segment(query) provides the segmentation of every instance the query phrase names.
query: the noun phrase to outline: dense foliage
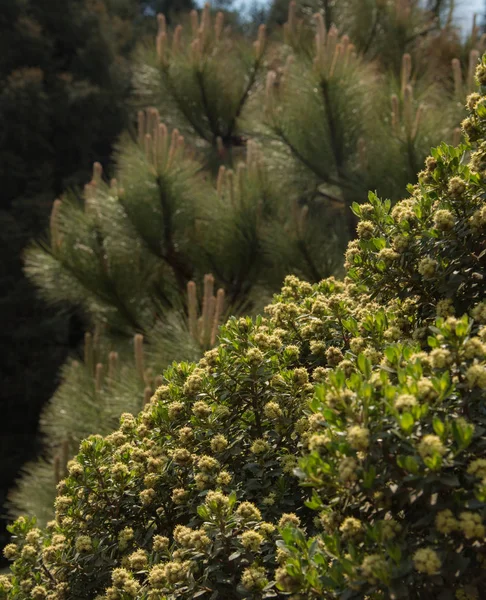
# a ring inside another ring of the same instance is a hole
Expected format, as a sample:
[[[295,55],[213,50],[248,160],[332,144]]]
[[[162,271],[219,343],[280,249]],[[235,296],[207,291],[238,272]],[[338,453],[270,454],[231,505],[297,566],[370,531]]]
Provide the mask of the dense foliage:
[[[434,151],[410,196],[393,207],[370,194],[370,202],[354,208],[359,215],[358,238],[347,250],[348,275],[342,283],[331,277],[313,285],[290,276],[262,319],[231,319],[221,331],[219,347],[208,352],[198,364],[174,364],[140,416],[122,415],[120,429],[106,437],[93,436],[82,442],[80,454],[69,464],[69,475],[59,484],[55,518],[44,531],[36,528],[34,521],[21,517],[12,527],[14,542],[4,552],[13,561],[11,578],[1,579],[5,598],[95,598],[110,600],[161,598],[265,598],[292,595],[296,598],[478,598],[484,582],[486,493],[485,474],[486,304],[484,300],[486,233],[485,174],[486,96],[474,94],[468,98],[469,117],[463,123],[467,142],[456,148],[443,145]],[[479,83],[486,83],[486,59],[477,70]],[[390,276],[402,283],[403,296],[391,288]],[[415,289],[415,276],[423,278],[423,289]]]
[[[356,219],[348,207],[366,200],[368,188],[396,201],[415,178],[431,145],[457,138],[466,91],[475,89],[472,74],[482,42],[475,31],[462,47],[448,19],[433,19],[420,3],[411,2],[409,12],[398,2],[291,2],[283,32],[275,30],[270,38],[262,25],[249,39],[222,14],[205,9],[182,18],[183,27],[159,15],[156,43],[141,44],[134,71],[139,125],[120,138],[111,183],[98,163],[82,200],[67,193],[53,205],[49,240],[28,249],[26,270],[50,302],[74,305],[89,319],[95,339],[104,339],[92,364],[68,365],[62,372],[62,384],[40,421],[50,452],[46,462],[26,466],[27,474],[11,497],[13,512],[46,515],[51,511],[56,457],[76,448],[90,426],[93,433],[109,431],[114,414],[141,408],[149,387],[153,392],[155,377],[149,373],[141,377],[129,348],[134,334],[143,333],[146,347],[146,370],[160,373],[173,359],[196,359],[208,345],[194,343],[187,312],[186,287],[192,279],[198,284],[211,272],[228,299],[224,315],[260,311],[290,271],[311,283],[340,272],[347,239],[355,235]],[[127,383],[122,392],[100,373],[110,372],[112,352],[118,353],[117,368]],[[83,398],[83,426],[76,398]]]
[[[414,179],[430,147],[444,140],[452,141],[463,111],[464,92],[475,85],[458,64],[455,70],[456,90],[452,90],[452,68],[445,79],[421,70],[410,53],[401,54],[397,72],[392,74],[358,53],[351,37],[327,25],[321,12],[310,19],[299,19],[292,1],[283,44],[268,39],[262,26],[254,43],[226,28],[222,12],[212,16],[208,6],[200,16],[193,10],[189,25],[171,30],[161,14],[155,46],[142,49],[134,73],[139,105],[155,107],[138,113],[138,132],[122,138],[117,155],[116,179],[109,186],[97,168],[82,203],[66,200],[54,205],[50,245],[29,249],[26,268],[47,299],[80,304],[93,320],[117,329],[151,329],[155,315],[173,307],[190,278],[200,282],[204,274],[211,271],[233,301],[253,301],[263,287],[274,289],[289,270],[309,280],[318,280],[334,271],[347,236],[354,236],[354,221],[348,223],[346,206],[365,200],[369,188],[397,201],[404,192],[407,182]],[[136,280],[136,285],[126,285],[126,268]],[[478,54],[477,48],[468,57],[474,69]],[[342,16],[343,26],[353,29],[354,23]]]

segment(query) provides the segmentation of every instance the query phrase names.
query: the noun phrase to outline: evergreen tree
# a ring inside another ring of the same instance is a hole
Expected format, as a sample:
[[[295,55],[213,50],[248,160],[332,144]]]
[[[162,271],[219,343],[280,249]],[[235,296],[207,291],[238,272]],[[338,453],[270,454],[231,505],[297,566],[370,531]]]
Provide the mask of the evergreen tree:
[[[354,14],[348,3],[336,4],[333,20],[362,35],[365,22],[379,63],[367,57],[367,48],[358,48],[319,12],[309,18],[291,2],[283,38],[268,40],[262,26],[254,43],[225,27],[223,13],[213,15],[207,6],[200,16],[193,10],[185,27],[169,28],[161,15],[155,47],[141,49],[135,74],[138,127],[121,138],[116,155],[115,177],[107,182],[98,163],[82,200],[68,195],[53,204],[49,240],[28,250],[27,271],[49,301],[75,304],[88,316],[101,341],[97,356],[76,367],[66,366],[62,384],[43,418],[43,429],[49,436],[53,453],[45,465],[31,467],[13,500],[18,509],[46,515],[50,505],[33,505],[33,490],[40,481],[51,482],[51,497],[54,493],[53,462],[63,447],[65,458],[87,433],[79,418],[79,398],[84,397],[85,423],[93,423],[93,432],[110,429],[115,414],[142,407],[159,375],[172,359],[193,357],[211,345],[212,331],[222,315],[208,281],[203,303],[202,335],[195,335],[194,291],[185,295],[209,273],[226,293],[227,312],[257,311],[290,271],[314,283],[341,270],[340,255],[355,229],[349,206],[366,200],[369,187],[395,201],[404,195],[408,180],[414,180],[431,144],[457,137],[457,126],[464,114],[460,98],[473,83],[459,63],[438,70],[445,78],[422,68],[433,42],[389,47],[358,10]],[[397,39],[430,17],[415,7],[402,15],[396,3],[375,2],[374,11],[385,11],[386,34]],[[145,336],[145,365],[129,356],[134,333]],[[112,370],[113,352],[128,390],[125,395],[103,374]],[[395,64],[397,52],[409,49],[401,56],[398,73],[388,67]],[[470,51],[470,70],[477,63],[478,50]]]

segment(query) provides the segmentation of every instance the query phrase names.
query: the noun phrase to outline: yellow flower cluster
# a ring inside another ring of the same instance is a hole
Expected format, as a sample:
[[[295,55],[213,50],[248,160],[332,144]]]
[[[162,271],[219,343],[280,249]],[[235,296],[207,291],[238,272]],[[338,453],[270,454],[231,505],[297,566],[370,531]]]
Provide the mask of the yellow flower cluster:
[[[179,402],[175,401],[177,402],[173,402],[168,405],[168,414],[169,418],[173,420],[178,418],[178,417],[184,413],[185,407],[183,403]]]
[[[381,539],[384,541],[388,541],[393,539],[401,532],[403,528],[398,522],[393,519],[388,519],[381,522]]]
[[[0,591],[7,593],[13,588],[12,584],[8,576],[4,575],[0,575]]]
[[[454,215],[449,210],[445,209],[441,209],[436,212],[434,216],[434,224],[435,228],[441,231],[447,231],[451,230],[454,226],[456,222]]]
[[[278,528],[293,527],[300,527],[301,522],[299,517],[293,513],[284,513],[281,517],[278,524]]]
[[[190,548],[199,552],[205,550],[210,543],[210,539],[209,538],[204,530],[194,530],[186,526],[178,525],[174,530],[174,539],[178,545],[184,548]]]
[[[76,539],[75,546],[76,550],[81,553],[87,553],[91,551],[93,547],[92,539],[88,536],[80,536]]]
[[[436,517],[435,522],[436,527],[439,532],[445,535],[450,534],[458,528],[458,523],[451,510],[450,509],[446,509],[439,512]]]
[[[443,456],[447,451],[444,445],[438,436],[431,434],[423,436],[418,446],[418,451],[421,457],[424,459],[431,456],[437,455]]]
[[[227,496],[222,493],[218,491],[209,491],[206,496],[205,501],[206,505],[211,507],[213,506],[219,511],[224,511],[228,508],[229,504],[229,500],[228,496]]]
[[[264,409],[264,413],[267,418],[275,420],[279,419],[283,414],[283,412],[278,403],[274,401],[272,401],[265,404]]]
[[[142,490],[139,495],[140,500],[143,506],[149,506],[154,500],[156,496],[156,492],[154,489],[150,488],[148,489]]]
[[[369,441],[370,433],[368,428],[355,425],[351,427],[347,430],[347,439],[349,443],[352,448],[358,451],[365,451],[368,449],[370,440]]]
[[[140,589],[140,584],[135,580],[130,572],[124,568],[117,568],[112,571],[112,581],[113,587],[106,590],[107,598],[119,598],[119,592],[123,592],[131,597],[135,597]]]
[[[251,552],[258,552],[259,549],[264,539],[262,535],[256,531],[249,530],[243,533],[240,538],[241,543],[245,549]]]
[[[420,572],[429,575],[435,575],[440,572],[442,564],[437,552],[433,549],[428,547],[426,548],[422,548],[416,551],[413,556],[413,561],[415,569]]]
[[[437,261],[429,257],[425,257],[419,261],[417,269],[420,275],[421,275],[426,279],[432,279],[436,272],[438,265]]]
[[[12,560],[16,558],[19,550],[17,545],[13,543],[9,543],[4,547],[3,552],[4,557],[8,559],[8,560]]]
[[[216,453],[220,453],[224,451],[228,446],[228,442],[227,438],[223,435],[221,434],[217,434],[219,435],[214,436],[211,441],[211,449]]]
[[[480,323],[486,323],[486,301],[483,301],[473,308],[472,312],[472,316],[474,319]]]
[[[485,527],[479,514],[474,513],[467,511],[465,511],[459,514],[459,528],[467,539],[477,538],[481,539],[485,537]]]
[[[257,455],[262,454],[270,450],[270,446],[266,440],[262,439],[256,439],[251,446],[251,449],[250,449],[252,453]]]
[[[356,537],[363,533],[363,527],[361,522],[357,519],[352,517],[347,517],[340,526],[339,530],[342,534],[344,540]]]
[[[358,466],[356,460],[351,457],[344,457],[340,462],[338,468],[339,474],[339,478],[342,483],[349,483],[353,482],[357,480],[357,470]]]
[[[173,585],[184,581],[189,575],[191,565],[190,561],[183,561],[181,562],[171,561],[166,563],[153,566],[148,575],[148,580],[151,586],[157,588],[164,586],[168,584]]]
[[[408,394],[400,394],[396,399],[394,404],[395,408],[399,411],[408,411],[417,405],[417,400],[414,395]]]
[[[361,564],[361,572],[363,576],[369,583],[374,584],[383,579],[388,571],[388,566],[385,558],[377,554],[372,554],[364,557],[364,558]]]
[[[486,366],[484,365],[477,364],[470,366],[466,373],[466,377],[469,387],[472,388],[477,387],[481,389],[486,389]]]
[[[478,478],[485,479],[486,477],[486,459],[480,458],[472,461],[469,465],[467,471],[470,474]]]
[[[203,376],[206,372],[202,369],[196,368],[187,379],[184,385],[183,390],[184,394],[188,396],[193,396],[200,392],[203,386],[204,381]]]
[[[264,567],[254,566],[244,569],[241,579],[241,583],[244,588],[250,591],[257,591],[262,589],[268,584],[268,580],[266,575],[266,571]]]
[[[167,537],[159,535],[155,535],[152,541],[153,546],[153,550],[156,552],[164,552],[168,549],[170,541]]]
[[[195,402],[192,408],[192,413],[193,411],[194,415],[201,419],[205,419],[206,418],[212,413],[212,409],[211,408],[206,402],[202,401],[199,401]]]

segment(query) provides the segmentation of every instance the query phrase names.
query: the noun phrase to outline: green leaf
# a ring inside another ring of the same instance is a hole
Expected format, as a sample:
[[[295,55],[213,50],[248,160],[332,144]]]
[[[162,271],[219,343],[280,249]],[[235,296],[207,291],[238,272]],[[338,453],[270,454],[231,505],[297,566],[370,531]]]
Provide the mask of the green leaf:
[[[402,553],[400,548],[397,544],[392,546],[387,547],[387,551],[390,557],[395,563],[395,564],[399,564],[401,559]]]
[[[415,421],[412,414],[408,412],[406,412],[401,415],[400,420],[400,425],[403,430],[407,433],[409,433],[412,429]]]
[[[469,332],[470,326],[469,322],[468,317],[469,316],[465,315],[459,321],[456,325],[455,330],[456,335],[461,338],[465,337]]]
[[[358,367],[361,372],[368,378],[371,376],[371,361],[362,353],[361,352],[358,356],[357,361]]]
[[[457,419],[452,422],[452,426],[453,436],[460,450],[467,447],[471,443],[474,432],[474,426],[463,419]]]
[[[439,480],[442,484],[447,486],[450,487],[459,487],[460,483],[459,478],[455,475],[444,475],[439,478]]]
[[[229,502],[229,508],[232,509],[236,503],[237,498],[236,493],[235,491],[232,491],[228,498]]]
[[[433,428],[435,432],[441,439],[445,431],[445,426],[441,419],[437,417],[434,417],[433,422]]]
[[[369,191],[368,194],[368,201],[374,206],[376,206],[380,204],[380,201],[375,192]]]
[[[378,251],[386,247],[386,239],[384,238],[373,238],[372,241],[374,246]]]
[[[417,460],[413,457],[408,455],[405,459],[405,469],[409,472],[414,474],[418,473],[419,469],[419,464]]]
[[[239,551],[235,551],[228,557],[228,561],[232,561],[240,557],[241,556],[241,552]]]
[[[398,357],[397,354],[397,350],[395,347],[389,346],[385,348],[385,352],[384,352],[387,359],[391,364],[395,363]]]
[[[376,468],[372,465],[368,470],[364,472],[363,481],[363,486],[368,489],[371,488],[376,478]]]
[[[321,499],[315,490],[314,489],[313,494],[311,499],[306,501],[305,504],[307,507],[313,510],[317,510],[321,508],[323,504]]]
[[[200,505],[197,509],[197,512],[200,517],[204,520],[208,520],[208,519],[210,515],[208,508],[204,505]]]
[[[442,457],[437,453],[436,452],[433,456],[427,457],[424,460],[424,464],[429,468],[434,471],[436,471],[440,469],[442,465]]]

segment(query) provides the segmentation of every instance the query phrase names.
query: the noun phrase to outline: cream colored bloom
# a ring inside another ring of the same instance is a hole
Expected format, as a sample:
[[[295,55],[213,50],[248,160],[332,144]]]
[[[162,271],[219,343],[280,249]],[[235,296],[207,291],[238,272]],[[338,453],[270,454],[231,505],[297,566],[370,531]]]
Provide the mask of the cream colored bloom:
[[[439,512],[436,517],[435,522],[436,527],[439,532],[445,535],[450,534],[458,528],[458,524],[457,520],[450,509],[446,509]]]
[[[240,540],[244,548],[249,551],[254,552],[258,551],[264,539],[262,535],[255,531],[250,530],[245,532],[241,535]]]
[[[431,548],[422,548],[417,550],[413,556],[413,561],[415,569],[420,572],[425,574],[432,575],[439,573],[442,565],[441,561],[436,551]]]
[[[431,434],[423,436],[421,440],[418,447],[418,451],[422,459],[438,454],[443,457],[447,450],[438,436]]]
[[[467,539],[476,538],[484,538],[485,534],[485,527],[482,522],[481,516],[479,514],[473,513],[469,511],[463,511],[459,516],[459,528]]]
[[[352,517],[347,517],[340,526],[339,529],[343,536],[343,539],[347,539],[355,537],[359,535],[363,532],[363,527],[361,522],[357,519]]]
[[[357,474],[356,472],[358,467],[357,463],[355,459],[351,457],[346,457],[341,460],[338,467],[340,481],[344,483],[348,483],[353,482],[357,480]]]
[[[352,448],[358,451],[366,451],[369,446],[369,439],[370,435],[369,430],[370,429],[356,425],[349,428],[347,432],[347,439],[349,443]]]
[[[437,261],[429,257],[424,257],[426,258],[421,259],[418,265],[417,269],[420,275],[422,275],[425,279],[429,279],[433,278],[436,272],[438,265]]]

